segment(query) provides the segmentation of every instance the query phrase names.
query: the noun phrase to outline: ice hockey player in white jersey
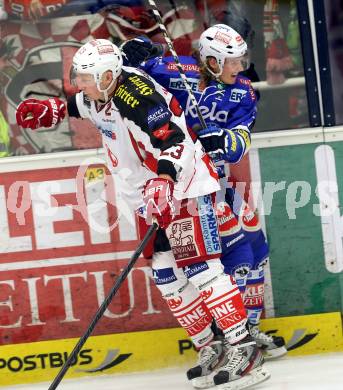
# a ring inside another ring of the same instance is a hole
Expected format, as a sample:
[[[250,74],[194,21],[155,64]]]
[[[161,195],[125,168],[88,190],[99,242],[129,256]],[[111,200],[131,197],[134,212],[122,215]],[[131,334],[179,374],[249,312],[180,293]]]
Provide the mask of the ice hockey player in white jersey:
[[[45,100],[27,99],[18,106],[16,116],[18,125],[29,128],[48,127],[61,121],[67,113],[74,117],[89,118],[101,132],[109,170],[120,179],[119,190],[127,202],[140,216],[140,229],[143,235],[147,225],[157,220],[159,227],[151,245],[145,252],[145,257],[152,257],[152,267],[155,282],[171,311],[188,334],[199,351],[199,361],[204,364],[189,369],[188,377],[194,385],[204,387],[218,384],[214,370],[220,360],[245,363],[240,365],[240,370],[226,376],[224,382],[221,374],[220,382],[240,389],[268,379],[269,375],[263,366],[263,358],[255,342],[248,334],[246,327],[246,315],[240,292],[233,278],[225,274],[220,259],[221,249],[212,196],[219,188],[218,177],[209,157],[204,152],[199,141],[194,141],[187,132],[184,114],[177,101],[168,91],[137,69],[123,66],[121,51],[108,40],[97,39],[87,43],[76,52],[73,59],[72,78],[80,92],[69,98],[67,104],[56,98]],[[215,340],[211,328],[212,316],[225,335],[227,348],[223,350],[221,342]]]

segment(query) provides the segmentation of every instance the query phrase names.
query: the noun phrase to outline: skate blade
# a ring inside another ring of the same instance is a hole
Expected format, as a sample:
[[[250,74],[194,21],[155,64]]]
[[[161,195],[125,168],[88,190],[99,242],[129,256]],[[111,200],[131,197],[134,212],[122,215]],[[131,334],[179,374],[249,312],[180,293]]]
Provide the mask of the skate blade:
[[[280,358],[281,357],[287,354],[288,351],[287,351],[286,347],[278,347],[280,348],[269,350],[264,350],[263,353],[264,360],[267,361]]]
[[[212,374],[206,376],[195,378],[194,377],[191,381],[192,385],[195,389],[207,389],[212,387],[215,386],[213,379],[214,375],[214,373],[210,373]]]
[[[222,384],[215,387],[216,390],[239,390],[248,388],[255,385],[263,382],[269,379],[271,375],[270,374],[264,367],[258,367],[253,370],[249,373],[243,377],[237,380],[232,381],[228,383]]]

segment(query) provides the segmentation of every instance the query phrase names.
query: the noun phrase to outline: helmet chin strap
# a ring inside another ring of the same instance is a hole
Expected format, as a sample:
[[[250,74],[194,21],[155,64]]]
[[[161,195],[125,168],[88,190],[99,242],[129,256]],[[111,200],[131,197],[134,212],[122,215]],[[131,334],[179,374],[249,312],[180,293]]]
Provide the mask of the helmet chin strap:
[[[223,69],[221,69],[221,71],[217,73],[212,70],[211,69],[207,64],[206,66],[207,70],[217,79],[222,75],[223,71]]]
[[[98,75],[96,83],[98,91],[104,94],[104,101],[105,103],[108,102],[109,98],[109,94],[108,91],[112,88],[115,83],[117,79],[117,78],[112,77],[112,80],[109,85],[105,89],[101,89],[100,84],[102,77],[103,74],[99,75],[101,74]],[[112,75],[113,77],[113,74]]]
[[[99,91],[100,92],[104,94],[104,100],[106,103],[109,99],[109,95],[108,92],[112,87],[114,84],[116,80],[117,79],[112,79],[112,80],[108,87],[107,88],[102,90],[100,87],[100,84],[101,83],[97,82],[97,87]]]
[[[219,77],[222,75],[223,71],[223,67],[221,63],[220,62],[219,64],[217,59],[217,63],[220,70],[218,71],[220,72],[214,72],[209,66],[207,60],[205,64],[205,65],[207,69],[215,78],[219,80]]]

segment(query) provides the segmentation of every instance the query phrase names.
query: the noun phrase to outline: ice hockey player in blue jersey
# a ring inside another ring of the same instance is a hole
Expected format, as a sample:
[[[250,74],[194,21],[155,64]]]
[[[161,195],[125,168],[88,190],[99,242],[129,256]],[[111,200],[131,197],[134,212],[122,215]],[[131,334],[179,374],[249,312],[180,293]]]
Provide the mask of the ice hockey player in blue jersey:
[[[269,336],[259,330],[258,326],[263,308],[264,296],[264,266],[269,258],[269,249],[257,216],[239,194],[229,187],[225,174],[225,162],[238,163],[250,147],[250,131],[254,123],[256,114],[256,96],[249,79],[240,74],[247,65],[246,44],[240,35],[226,25],[216,25],[206,30],[202,35],[200,40],[201,70],[196,56],[179,56],[180,61],[186,74],[205,120],[209,125],[207,129],[198,133],[205,149],[213,155],[222,157],[217,163],[222,179],[222,185],[226,190],[225,194],[222,193],[222,201],[217,202],[223,250],[222,259],[226,272],[234,276],[241,290],[245,295],[245,306],[248,313],[250,331],[264,352],[265,358],[273,358],[281,356],[287,352],[282,338]],[[185,112],[188,125],[193,127],[199,123],[195,109],[192,104],[174,61],[173,57],[157,57],[144,62],[143,69],[152,76],[162,85],[176,96]],[[228,30],[234,38],[232,57],[226,48]],[[150,43],[142,37],[146,50],[145,56],[148,56]],[[125,44],[125,49],[132,45],[137,58],[136,42]],[[206,88],[202,95],[199,86],[200,70],[202,75],[201,86]]]
[[[209,28],[200,36],[199,47],[200,58],[203,65],[201,69],[201,83],[204,88],[198,104],[208,127],[199,131],[198,135],[205,149],[217,162],[218,171],[222,177],[222,188],[226,189],[223,196],[241,222],[253,250],[253,259],[246,282],[245,305],[248,312],[248,317],[250,332],[256,340],[259,346],[265,350],[265,355],[269,358],[283,356],[286,352],[284,341],[281,337],[271,337],[260,331],[258,326],[263,308],[264,288],[264,266],[268,259],[269,249],[257,218],[238,193],[233,190],[227,181],[225,173],[225,162],[236,163],[240,161],[250,148],[251,142],[251,130],[255,122],[257,109],[256,108],[257,99],[250,80],[239,73],[248,68],[247,46],[242,37],[234,30],[228,26],[219,24]],[[223,264],[232,264],[230,253],[223,252],[222,259]],[[191,127],[196,126],[199,119],[193,116]],[[225,238],[222,237],[223,246],[225,251]]]

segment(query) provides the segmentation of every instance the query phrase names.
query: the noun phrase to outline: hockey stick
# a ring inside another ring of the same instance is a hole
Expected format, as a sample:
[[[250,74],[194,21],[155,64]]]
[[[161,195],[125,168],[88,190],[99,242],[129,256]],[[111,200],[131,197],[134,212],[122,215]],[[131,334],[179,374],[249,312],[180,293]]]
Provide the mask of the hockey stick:
[[[200,110],[196,99],[192,91],[191,86],[188,81],[185,73],[183,69],[178,56],[174,48],[172,41],[164,24],[160,13],[158,9],[154,0],[148,0],[149,4],[152,8],[155,17],[163,34],[170,51],[172,54],[177,68],[180,74],[182,80],[188,93],[193,105],[197,112],[198,117],[201,123],[202,128],[206,128],[206,124],[204,120]]]
[[[55,390],[63,378],[65,374],[70,366],[72,362],[76,357],[94,329],[97,323],[100,319],[109,305],[111,301],[126,278],[141,254],[150,239],[155,231],[158,227],[157,223],[153,223],[150,227],[136,250],[133,254],[128,264],[119,276],[116,281],[109,293],[106,297],[94,316],[92,320],[85,333],[81,337],[70,354],[62,367],[50,386],[49,386],[48,390]]]

